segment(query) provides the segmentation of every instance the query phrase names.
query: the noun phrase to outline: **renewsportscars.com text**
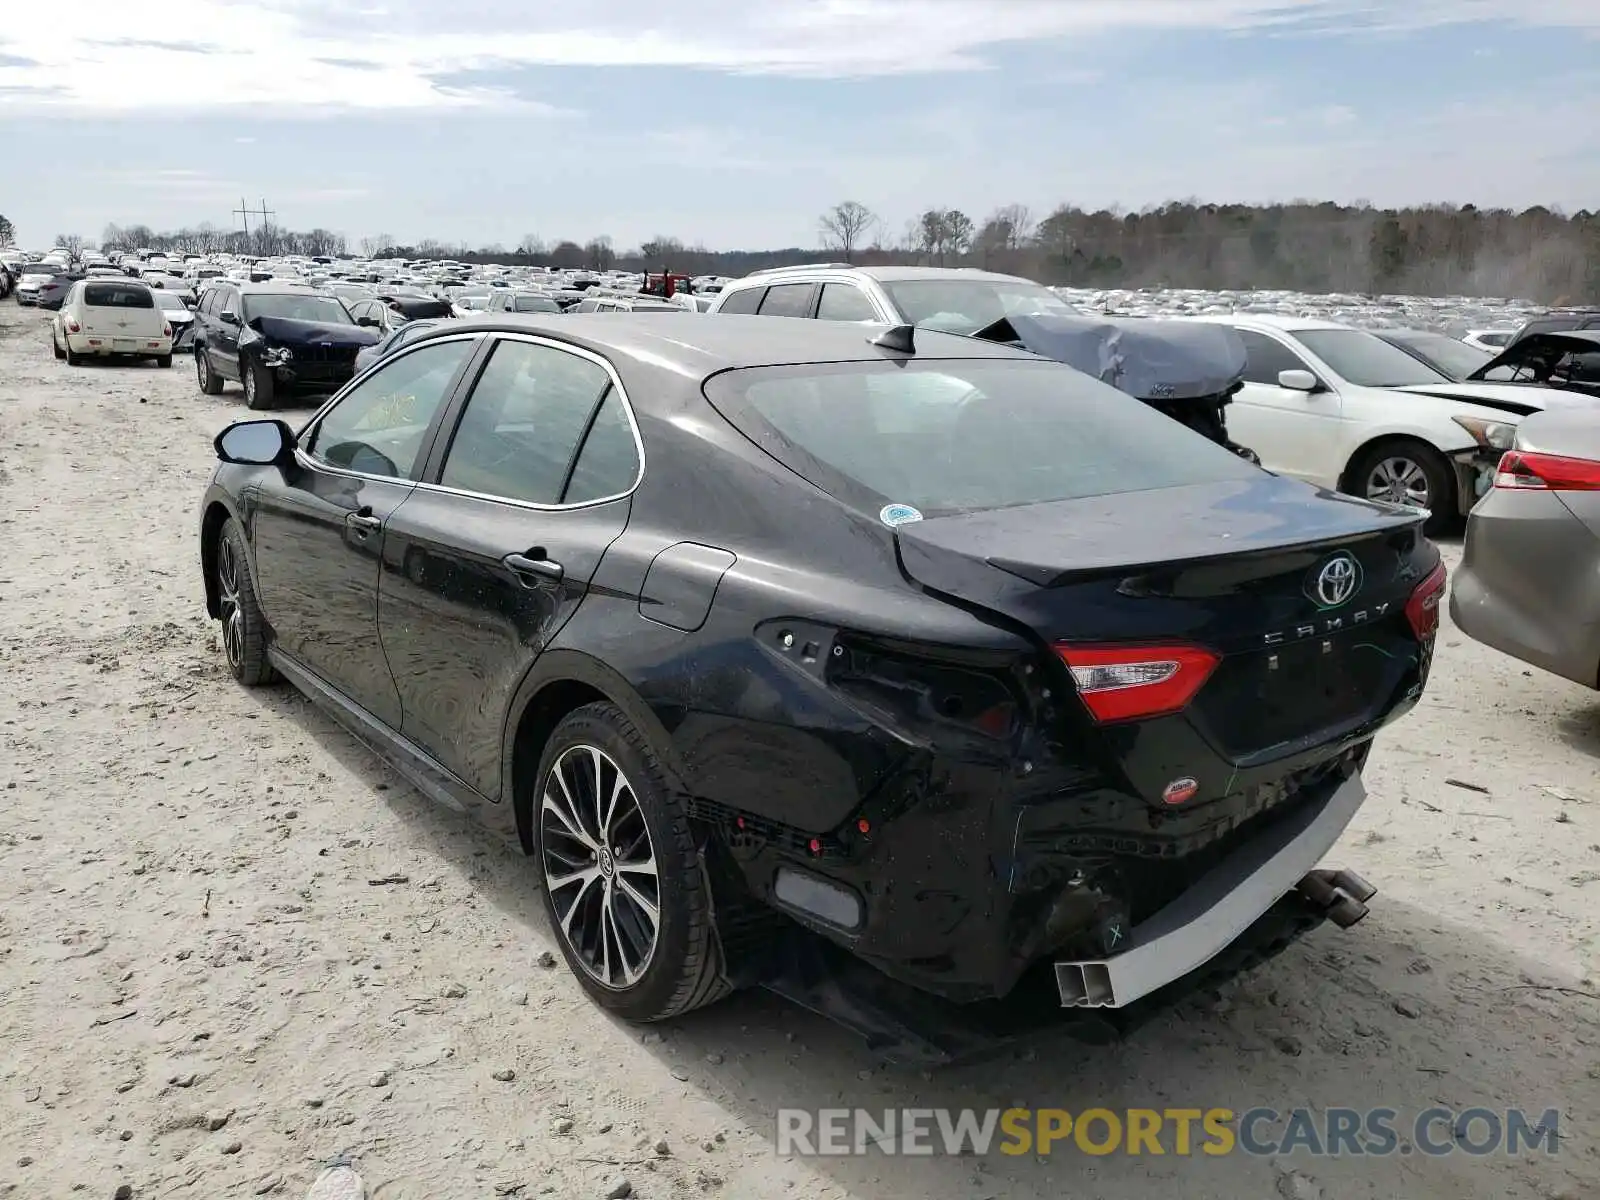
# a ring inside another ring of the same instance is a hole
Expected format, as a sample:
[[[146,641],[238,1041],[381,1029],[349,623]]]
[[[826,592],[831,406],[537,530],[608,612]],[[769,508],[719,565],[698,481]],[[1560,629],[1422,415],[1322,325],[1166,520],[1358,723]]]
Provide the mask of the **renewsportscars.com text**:
[[[778,1111],[776,1149],[782,1156],[846,1156],[873,1153],[905,1156],[1080,1153],[1089,1155],[1172,1156],[1206,1155],[1421,1156],[1557,1153],[1560,1139],[1558,1110],[1487,1109],[1426,1108],[1407,1121],[1391,1108],[1261,1109],[1239,1111],[1223,1108],[1105,1109],[936,1109],[784,1109]]]

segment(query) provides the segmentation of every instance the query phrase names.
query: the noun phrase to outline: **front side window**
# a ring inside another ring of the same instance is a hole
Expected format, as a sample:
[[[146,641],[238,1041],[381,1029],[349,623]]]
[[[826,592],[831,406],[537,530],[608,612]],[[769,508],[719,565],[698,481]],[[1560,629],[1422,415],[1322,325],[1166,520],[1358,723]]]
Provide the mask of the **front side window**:
[[[1308,364],[1275,339],[1255,331],[1246,329],[1236,329],[1246,349],[1247,363],[1244,378],[1246,382],[1279,387],[1279,373],[1286,370],[1309,370]]]
[[[823,286],[817,314],[819,319],[849,322],[876,322],[880,319],[872,303],[861,289],[851,284],[828,283]]]
[[[426,432],[450,390],[455,375],[475,346],[475,339],[461,338],[427,345],[389,361],[364,378],[322,417],[306,444],[307,452],[331,465],[368,474],[405,479],[413,470]]]
[[[611,381],[607,372],[593,361],[554,347],[513,340],[500,341],[467,401],[444,462],[439,484],[488,496],[539,504],[560,504],[568,484],[576,452]]]
[[[901,363],[874,361],[726,370],[706,381],[705,393],[715,408],[764,451],[821,489],[861,511],[875,512],[886,503],[910,504],[931,516],[1253,478],[1260,470],[1209,439],[1108,385],[1055,362],[1019,360],[958,360]]]

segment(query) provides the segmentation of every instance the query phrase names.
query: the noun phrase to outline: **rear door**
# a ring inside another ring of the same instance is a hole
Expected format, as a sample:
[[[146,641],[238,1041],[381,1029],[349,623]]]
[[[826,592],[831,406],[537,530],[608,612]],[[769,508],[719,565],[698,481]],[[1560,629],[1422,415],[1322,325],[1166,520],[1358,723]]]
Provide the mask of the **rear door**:
[[[1344,437],[1341,400],[1328,379],[1284,340],[1256,330],[1237,329],[1248,353],[1244,385],[1224,411],[1225,421],[1230,439],[1255,451],[1267,469],[1322,486],[1333,487],[1344,460],[1341,451]],[[1309,393],[1280,386],[1278,380],[1281,370],[1306,370],[1322,384],[1322,390]]]
[[[624,531],[642,460],[634,424],[616,376],[599,356],[529,336],[508,335],[498,339],[481,374],[438,444],[424,480],[388,521],[379,603],[380,634],[399,689],[404,733],[486,797],[500,798],[502,736],[510,703],[529,666],[576,610],[607,547]]]

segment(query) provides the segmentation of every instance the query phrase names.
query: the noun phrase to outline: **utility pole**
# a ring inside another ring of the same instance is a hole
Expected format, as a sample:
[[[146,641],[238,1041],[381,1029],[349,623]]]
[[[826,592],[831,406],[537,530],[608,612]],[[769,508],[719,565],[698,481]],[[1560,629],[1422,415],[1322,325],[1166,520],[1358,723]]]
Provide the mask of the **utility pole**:
[[[251,216],[259,217],[258,233],[264,231],[270,226],[272,217],[276,215],[274,211],[269,209],[264,198],[260,201],[260,208],[253,210],[249,208],[245,199],[241,198],[240,208],[233,210],[235,216],[241,219],[247,244],[250,233],[249,221]]]

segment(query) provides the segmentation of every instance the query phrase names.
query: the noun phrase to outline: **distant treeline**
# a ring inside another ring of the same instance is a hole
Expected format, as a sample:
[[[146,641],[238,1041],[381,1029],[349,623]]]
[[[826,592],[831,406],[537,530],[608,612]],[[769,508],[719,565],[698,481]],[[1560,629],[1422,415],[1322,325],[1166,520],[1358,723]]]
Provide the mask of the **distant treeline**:
[[[738,276],[760,268],[838,257],[865,264],[913,263],[979,267],[1025,275],[1047,283],[1110,288],[1151,286],[1521,297],[1545,303],[1600,303],[1600,215],[1584,210],[1570,216],[1538,206],[1518,212],[1443,204],[1393,210],[1308,202],[1265,206],[1174,203],[1132,212],[1061,207],[1038,220],[1022,204],[1000,208],[980,222],[957,210],[930,208],[893,237],[877,214],[848,200],[819,217],[819,248],[715,251],[662,234],[636,249],[616,251],[609,237],[549,241],[530,233],[514,248],[498,245],[472,247],[429,239],[409,246],[384,233],[362,238],[356,247],[362,255],[600,269],[657,269]],[[103,249],[153,248],[171,252],[350,255],[346,236],[322,229],[300,232],[269,226],[245,233],[204,226],[161,234],[144,226],[109,226],[102,238]]]

